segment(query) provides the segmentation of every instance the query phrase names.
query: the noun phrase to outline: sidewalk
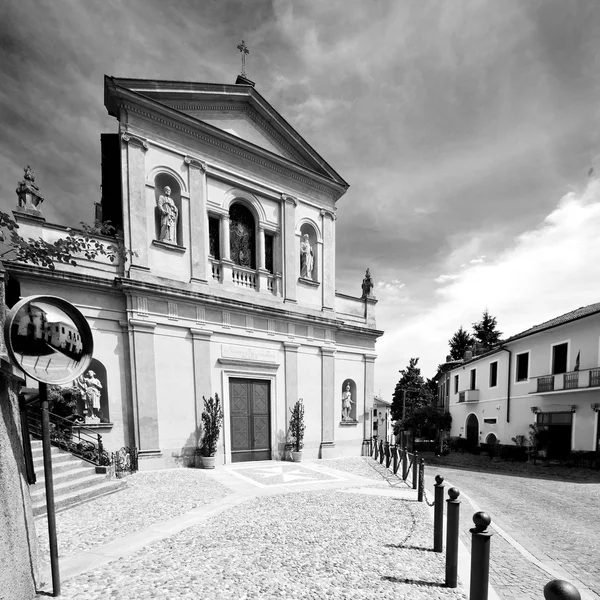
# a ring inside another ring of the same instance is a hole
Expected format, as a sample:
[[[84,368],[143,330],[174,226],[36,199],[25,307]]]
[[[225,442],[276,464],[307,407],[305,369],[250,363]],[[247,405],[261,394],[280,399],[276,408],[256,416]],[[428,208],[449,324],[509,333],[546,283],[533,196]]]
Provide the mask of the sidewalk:
[[[443,588],[444,566],[443,555],[431,552],[431,519],[426,505],[416,502],[416,492],[400,482],[387,483],[366,458],[291,463],[274,461],[229,465],[210,471],[183,470],[142,473],[132,476],[128,490],[57,515],[63,598],[173,599],[182,598],[365,598],[450,599],[467,598],[462,591]],[[43,578],[48,592],[50,579],[48,568]],[[38,521],[38,532],[46,526],[44,519]]]

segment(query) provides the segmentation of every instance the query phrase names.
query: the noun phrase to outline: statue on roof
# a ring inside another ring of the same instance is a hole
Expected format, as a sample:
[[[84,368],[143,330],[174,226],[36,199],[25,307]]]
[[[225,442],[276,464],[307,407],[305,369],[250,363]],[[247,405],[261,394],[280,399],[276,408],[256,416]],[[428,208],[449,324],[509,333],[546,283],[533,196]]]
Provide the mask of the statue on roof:
[[[374,285],[370,273],[370,269],[367,267],[365,277],[362,283],[362,299],[367,298],[374,298],[372,292]]]
[[[24,169],[24,179],[18,183],[16,191],[18,198],[18,209],[23,209],[37,213],[41,212],[40,206],[44,199],[40,192],[39,187],[34,183],[35,179],[34,172],[28,164]]]

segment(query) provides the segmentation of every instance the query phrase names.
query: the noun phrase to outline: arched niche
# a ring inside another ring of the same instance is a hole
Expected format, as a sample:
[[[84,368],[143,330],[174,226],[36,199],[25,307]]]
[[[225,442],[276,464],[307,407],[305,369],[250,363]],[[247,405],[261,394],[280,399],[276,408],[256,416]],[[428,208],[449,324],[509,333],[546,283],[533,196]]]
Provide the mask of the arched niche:
[[[479,420],[475,414],[472,413],[467,416],[466,422],[466,436],[467,442],[470,448],[473,448],[479,445]]]
[[[494,445],[498,443],[498,439],[496,435],[495,434],[491,432],[492,433],[488,433],[485,439],[485,443],[489,445]]]
[[[256,269],[256,259],[257,255],[256,244],[256,221],[255,214],[245,202],[241,201],[234,201],[229,208],[230,246],[230,257],[232,262],[237,265],[251,269]]]
[[[183,245],[182,208],[181,195],[181,187],[177,179],[171,174],[164,172],[159,172],[155,175],[154,182],[155,204],[154,214],[155,226],[155,239],[167,243],[171,243],[179,246]],[[160,233],[165,233],[164,228],[166,224],[166,216],[160,208],[161,200],[161,196],[166,196],[164,189],[166,187],[170,187],[170,196],[177,210],[176,219],[174,240],[170,240]]]
[[[299,257],[300,262],[299,267],[300,278],[314,281],[318,281],[318,269],[317,265],[319,264],[318,247],[319,236],[315,227],[309,222],[304,222],[300,228]]]
[[[342,385],[341,394],[341,408],[342,422],[357,422],[357,392],[356,383],[351,379],[345,379]],[[348,411],[348,401],[350,406]],[[350,396],[348,399],[348,392]]]
[[[91,394],[77,407],[79,415],[86,416],[85,422],[89,424],[100,423],[110,423],[109,404],[109,394],[107,378],[107,372],[105,367],[98,359],[92,359],[90,366],[84,375],[73,383],[81,388],[86,396],[86,391],[90,385],[88,381],[90,374],[90,370],[93,374],[92,377],[96,379],[100,384],[100,390],[99,409],[94,409],[90,415],[89,405],[91,401]]]

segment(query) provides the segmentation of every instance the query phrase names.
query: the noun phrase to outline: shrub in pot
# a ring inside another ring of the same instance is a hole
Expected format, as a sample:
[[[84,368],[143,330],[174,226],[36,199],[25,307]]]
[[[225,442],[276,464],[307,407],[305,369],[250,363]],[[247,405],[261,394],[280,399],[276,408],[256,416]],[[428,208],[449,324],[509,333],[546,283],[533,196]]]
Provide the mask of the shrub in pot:
[[[290,442],[293,444],[292,457],[293,462],[300,462],[302,456],[303,440],[305,428],[304,419],[304,408],[302,399],[299,399],[291,410],[290,408],[291,415],[288,434]]]
[[[200,449],[202,464],[204,468],[214,468],[215,462],[215,455],[217,451],[217,446],[223,419],[223,415],[221,403],[218,394],[215,393],[215,398],[210,397],[208,400],[203,396],[204,408],[202,415],[203,431],[203,436],[202,445]]]

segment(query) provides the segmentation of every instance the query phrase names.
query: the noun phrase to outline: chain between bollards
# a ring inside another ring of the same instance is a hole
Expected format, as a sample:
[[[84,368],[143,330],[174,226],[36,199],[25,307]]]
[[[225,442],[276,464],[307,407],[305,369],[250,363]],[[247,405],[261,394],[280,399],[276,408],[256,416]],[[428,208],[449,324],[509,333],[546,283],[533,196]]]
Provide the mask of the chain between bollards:
[[[459,524],[460,502],[458,499],[460,493],[457,488],[453,487],[448,490],[447,511],[446,553],[445,586],[451,588],[457,588],[457,583],[458,554],[459,532]]]
[[[471,566],[470,589],[469,600],[488,600],[489,574],[490,548],[490,539],[493,534],[488,528],[491,522],[491,518],[485,512],[478,512],[473,515],[473,521],[476,527],[469,529],[472,535],[471,554]]]
[[[434,487],[434,531],[433,550],[436,552],[443,552],[443,528],[444,506],[444,487],[443,483],[444,479],[441,475],[436,475],[435,479],[436,483]]]

